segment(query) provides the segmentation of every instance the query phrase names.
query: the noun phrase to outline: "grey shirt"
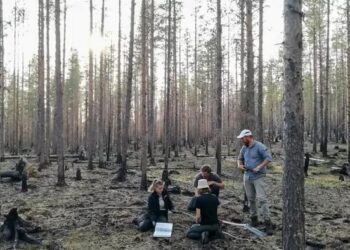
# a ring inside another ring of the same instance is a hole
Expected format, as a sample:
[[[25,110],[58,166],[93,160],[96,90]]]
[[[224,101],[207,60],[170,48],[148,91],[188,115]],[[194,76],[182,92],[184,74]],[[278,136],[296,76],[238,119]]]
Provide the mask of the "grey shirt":
[[[262,168],[261,170],[256,173],[255,173],[251,170],[255,168],[259,165],[264,161],[266,160],[271,162],[272,158],[266,146],[260,142],[256,141],[254,141],[253,145],[249,147],[243,146],[240,152],[239,159],[241,161],[244,163],[246,171],[245,170],[245,175],[248,176],[249,180],[255,180],[261,177],[266,176],[266,168]]]

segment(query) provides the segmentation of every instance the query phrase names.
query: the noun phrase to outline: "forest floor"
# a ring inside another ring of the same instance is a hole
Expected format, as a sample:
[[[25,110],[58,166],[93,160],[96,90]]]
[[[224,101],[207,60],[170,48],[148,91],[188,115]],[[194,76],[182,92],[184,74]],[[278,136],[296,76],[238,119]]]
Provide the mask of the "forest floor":
[[[186,239],[185,232],[193,223],[193,219],[179,213],[169,214],[169,220],[174,223],[173,235],[171,239],[153,239],[152,232],[142,233],[137,231],[131,220],[146,207],[147,193],[138,189],[140,180],[139,161],[135,152],[130,157],[127,181],[118,185],[112,185],[111,181],[116,168],[112,166],[103,169],[95,167],[92,171],[87,171],[87,164],[67,164],[66,179],[67,186],[62,188],[55,187],[57,169],[55,163],[29,180],[29,192],[20,193],[20,183],[12,184],[4,182],[0,183],[0,202],[1,214],[0,223],[11,208],[17,207],[21,216],[43,229],[37,236],[43,239],[43,246],[38,247],[19,242],[17,249],[131,249],[277,249],[281,249],[282,183],[282,162],[280,144],[272,147],[274,161],[267,176],[268,194],[273,222],[276,226],[274,236],[259,238],[241,228],[230,226],[224,226],[223,231],[230,233],[233,237],[227,236],[223,239],[216,239],[203,247],[199,242]],[[330,145],[331,156],[337,154],[336,159],[328,159],[324,162],[317,162],[311,165],[305,187],[306,209],[306,238],[310,249],[350,249],[350,180],[339,181],[338,176],[330,174],[330,167],[342,165],[345,161],[347,155],[334,149],[334,145]],[[235,169],[235,156],[225,157],[223,164],[223,177],[226,187],[220,194],[221,204],[219,210],[219,218],[230,221],[249,223],[249,215],[242,212],[243,191],[241,174]],[[202,163],[208,163],[215,167],[215,157],[195,157],[188,151],[183,151],[179,158],[174,158],[170,163],[170,168],[178,168],[169,176],[173,183],[180,186],[182,190],[193,191],[192,181]],[[184,211],[191,197],[184,194],[171,195],[177,211]],[[156,167],[150,167],[148,171],[149,180],[161,177],[162,162],[158,162]],[[0,164],[0,171],[13,167],[14,163],[10,161]],[[74,178],[78,166],[82,171],[83,180],[77,182]],[[12,249],[12,244],[0,242],[0,249]],[[31,166],[37,167],[36,162],[30,162]],[[339,146],[345,149],[345,144]],[[214,155],[213,149],[209,154]],[[313,155],[315,159],[320,155]]]

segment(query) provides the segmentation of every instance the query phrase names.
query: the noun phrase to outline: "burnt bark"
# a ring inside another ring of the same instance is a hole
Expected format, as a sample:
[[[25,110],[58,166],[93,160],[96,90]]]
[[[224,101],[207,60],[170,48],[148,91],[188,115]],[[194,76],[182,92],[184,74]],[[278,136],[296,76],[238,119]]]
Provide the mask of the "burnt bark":
[[[283,249],[305,249],[305,219],[304,212],[305,208],[304,189],[304,154],[303,150],[304,138],[303,139],[304,125],[303,94],[302,73],[302,52],[303,48],[302,39],[302,0],[285,0],[284,4],[284,89],[283,114],[283,144],[284,162],[283,185],[283,223],[282,230]]]

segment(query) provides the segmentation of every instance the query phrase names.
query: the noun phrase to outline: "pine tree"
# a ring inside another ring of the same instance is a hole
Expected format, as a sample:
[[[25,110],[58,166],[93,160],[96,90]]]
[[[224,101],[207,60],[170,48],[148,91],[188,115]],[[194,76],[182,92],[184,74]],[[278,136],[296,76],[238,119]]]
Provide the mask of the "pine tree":
[[[285,0],[284,3],[284,98],[283,108],[284,112],[284,132],[283,142],[284,160],[283,189],[283,227],[282,229],[283,249],[305,249],[305,226],[304,207],[305,203],[304,196],[304,154],[303,150],[304,138],[304,121],[303,98],[302,69],[302,11],[302,0]]]

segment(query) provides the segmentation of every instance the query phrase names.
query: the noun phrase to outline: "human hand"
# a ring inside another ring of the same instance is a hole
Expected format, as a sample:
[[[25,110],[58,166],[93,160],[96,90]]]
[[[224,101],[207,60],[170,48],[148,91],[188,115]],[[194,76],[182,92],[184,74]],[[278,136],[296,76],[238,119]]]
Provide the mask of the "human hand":
[[[256,173],[260,171],[262,169],[260,168],[262,167],[258,166],[253,169],[251,170],[255,173]]]
[[[239,169],[243,171],[245,170],[245,166],[243,165],[239,165]]]
[[[212,185],[216,185],[216,182],[214,181],[208,181],[208,185],[211,186]]]

